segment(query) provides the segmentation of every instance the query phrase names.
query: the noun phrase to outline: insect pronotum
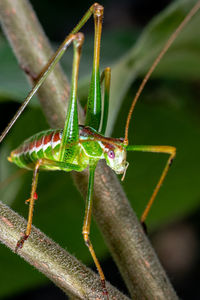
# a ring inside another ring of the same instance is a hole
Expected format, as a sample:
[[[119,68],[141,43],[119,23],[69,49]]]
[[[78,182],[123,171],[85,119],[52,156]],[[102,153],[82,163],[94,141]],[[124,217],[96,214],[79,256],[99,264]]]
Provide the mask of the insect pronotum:
[[[128,132],[131,118],[134,108],[141,93],[147,81],[157,65],[182,29],[199,9],[200,5],[199,0],[167,41],[160,53],[153,63],[142,82],[131,105],[126,122],[124,138],[112,138],[104,136],[106,128],[108,113],[110,82],[111,71],[109,67],[104,70],[100,76],[99,66],[100,54],[100,48],[103,14],[103,7],[97,3],[94,3],[85,14],[81,20],[67,37],[39,75],[35,80],[35,84],[19,109],[0,137],[0,142],[3,140],[32,97],[36,92],[70,45],[73,44],[74,51],[72,75],[72,82],[70,98],[64,129],[50,130],[43,131],[31,137],[24,142],[16,149],[12,151],[8,159],[20,167],[33,170],[33,178],[30,199],[28,199],[29,205],[29,212],[26,232],[16,243],[16,252],[23,247],[31,232],[34,203],[37,198],[37,186],[39,170],[62,170],[68,172],[73,170],[80,172],[89,166],[89,179],[84,221],[82,232],[84,240],[90,252],[98,271],[101,281],[103,294],[109,296],[105,284],[105,276],[97,258],[90,239],[90,228],[92,209],[92,200],[95,169],[97,164],[100,159],[104,159],[109,167],[113,169],[117,174],[122,174],[123,181],[128,165],[127,158],[127,151],[139,151],[160,153],[164,153],[169,155],[167,162],[153,193],[141,217],[141,223],[145,221],[154,200],[159,190],[171,164],[176,154],[176,150],[173,146],[141,145],[129,145]],[[87,106],[85,125],[78,125],[77,100],[77,88],[79,67],[81,50],[84,39],[83,34],[79,32],[83,26],[93,14],[95,27],[93,67]],[[104,108],[102,112],[101,86],[104,81]]]

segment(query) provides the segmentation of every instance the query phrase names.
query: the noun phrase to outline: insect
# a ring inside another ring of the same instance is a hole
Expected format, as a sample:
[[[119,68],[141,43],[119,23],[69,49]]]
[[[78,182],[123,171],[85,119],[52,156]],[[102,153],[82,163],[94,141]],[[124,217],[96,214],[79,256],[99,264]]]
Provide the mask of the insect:
[[[194,11],[188,15],[168,41],[145,77],[132,103],[127,119],[124,138],[109,138],[104,136],[107,122],[110,84],[110,68],[106,68],[100,77],[99,65],[101,32],[102,28],[103,11],[103,7],[95,2],[89,9],[75,28],[67,37],[48,64],[37,79],[34,87],[26,98],[24,103],[0,137],[1,142],[37,90],[62,56],[69,45],[73,43],[74,51],[71,94],[65,125],[63,130],[50,130],[41,132],[28,139],[10,154],[9,161],[15,163],[20,167],[33,170],[33,179],[30,199],[28,199],[29,205],[29,212],[27,229],[21,239],[17,242],[16,251],[23,247],[24,242],[27,240],[31,232],[34,203],[37,197],[37,186],[39,170],[62,170],[68,172],[73,170],[80,172],[89,166],[89,179],[85,215],[82,233],[86,244],[92,256],[100,276],[102,285],[103,293],[108,295],[105,283],[105,278],[89,237],[91,220],[93,187],[95,171],[96,165],[100,159],[105,159],[108,166],[114,170],[117,174],[122,174],[122,179],[124,179],[128,164],[126,159],[127,151],[141,151],[148,152],[165,153],[169,155],[166,165],[144,212],[141,218],[141,222],[144,222],[146,218],[154,200],[165,177],[176,152],[175,148],[171,146],[147,146],[129,145],[128,136],[129,125],[135,105],[148,79],[158,63],[169,47],[179,32],[192,16]],[[86,120],[84,126],[78,124],[77,101],[77,87],[79,66],[81,50],[84,38],[79,31],[92,14],[94,15],[95,33],[93,68],[89,94],[87,105]],[[104,82],[105,95],[104,96],[104,108],[102,112],[101,95],[101,83]]]

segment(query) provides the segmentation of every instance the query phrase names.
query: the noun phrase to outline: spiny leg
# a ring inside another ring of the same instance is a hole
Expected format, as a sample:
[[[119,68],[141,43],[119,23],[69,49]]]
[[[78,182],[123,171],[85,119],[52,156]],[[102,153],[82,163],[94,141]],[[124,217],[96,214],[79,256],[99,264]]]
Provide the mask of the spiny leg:
[[[91,80],[90,87],[87,104],[87,108],[85,125],[93,128],[98,131],[100,126],[101,120],[101,97],[100,76],[99,66],[100,58],[100,50],[101,34],[102,30],[103,14],[103,7],[99,5],[94,12],[94,22],[95,28],[94,45],[94,49],[93,66]]]
[[[94,178],[96,165],[92,164],[94,165],[90,165],[89,170],[89,174],[88,189],[86,203],[84,220],[82,232],[85,243],[89,249],[90,252],[97,269],[100,277],[104,295],[107,295],[107,299],[108,297],[108,293],[105,284],[105,277],[102,269],[98,260],[91,242],[89,237],[90,233],[91,218],[92,212],[92,202],[94,182]]]
[[[24,101],[11,120],[0,136],[0,143],[4,139],[7,134],[16,121],[23,111],[31,99],[45,80],[46,78],[49,74],[54,68],[57,63],[61,58],[64,53],[74,39],[74,35],[69,35],[63,43],[59,48],[55,54],[43,69],[41,73],[39,75],[37,79],[35,77],[35,84]]]
[[[81,50],[84,39],[84,37],[82,33],[77,33],[75,36],[74,43],[73,41],[74,49],[73,65],[72,72],[72,80],[70,97],[70,101],[68,107],[66,119],[62,136],[62,138],[59,156],[59,160],[62,161],[73,161],[76,154],[77,144],[79,140],[79,129],[78,122],[77,99],[77,93],[78,77],[80,60]]]
[[[79,139],[78,121],[77,106],[77,86],[79,65],[80,59],[80,55],[83,39],[78,38],[77,40],[74,40],[74,58],[73,62],[72,83],[70,102],[68,109],[61,145],[60,160],[67,160],[71,159],[72,161],[76,150],[76,143]],[[90,170],[90,173],[88,187],[88,191],[86,203],[85,216],[84,220],[83,231],[82,231],[85,242],[88,247],[93,259],[99,273],[102,284],[103,291],[104,295],[108,295],[105,285],[105,277],[94,250],[89,238],[90,230],[91,219],[92,207],[92,199],[94,180],[94,174],[96,166],[91,162],[89,170]]]
[[[48,62],[43,68],[37,77],[34,74],[34,80],[35,84],[23,102],[21,106],[15,114],[9,123],[0,136],[0,142],[3,142],[2,141],[10,130],[29,102],[34,95],[38,90],[41,85],[49,74],[54,68],[54,67],[61,58],[66,50],[74,39],[74,35],[81,29],[91,16],[93,14],[98,14],[99,10],[103,10],[103,7],[97,3],[94,3],[88,10],[79,22],[65,39],[54,55],[51,58]],[[31,73],[30,69],[28,72]]]
[[[39,172],[39,168],[42,162],[40,159],[36,164],[34,169],[33,176],[31,194],[29,200],[28,198],[29,206],[29,210],[27,227],[26,231],[21,238],[17,243],[15,250],[16,253],[18,249],[23,247],[24,242],[26,241],[29,236],[31,231],[32,221],[33,215],[34,203],[36,199],[36,197],[35,197],[37,185]]]
[[[166,176],[170,166],[176,154],[176,148],[172,146],[157,146],[133,145],[129,145],[131,146],[127,146],[127,151],[139,151],[148,152],[161,153],[165,153],[170,155],[165,166],[158,182],[149,201],[148,202],[146,207],[141,217],[141,223],[144,223],[145,219],[146,219],[149,212],[157,194]]]
[[[111,71],[110,67],[108,67],[102,72],[101,77],[101,85],[104,80],[104,94],[103,111],[103,115],[101,125],[101,129],[100,133],[103,134],[105,134],[107,123],[108,116],[109,104],[110,87],[111,75]]]
[[[24,243],[28,238],[31,232],[32,222],[33,217],[34,203],[37,198],[37,194],[36,191],[38,179],[39,172],[39,168],[43,165],[48,166],[52,166],[56,167],[70,171],[72,170],[79,171],[81,170],[79,166],[73,164],[56,161],[51,160],[43,158],[37,161],[34,169],[33,176],[31,194],[29,199],[28,200],[29,204],[29,208],[28,221],[26,231],[21,238],[17,243],[15,250],[15,252],[22,248]]]
[[[4,139],[7,134],[16,121],[23,111],[31,99],[45,80],[49,74],[54,68],[55,66],[61,58],[64,53],[69,46],[72,42],[74,40],[75,36],[74,34],[70,34],[66,39],[59,48],[55,54],[42,71],[39,75],[37,79],[35,79],[35,84],[24,101],[11,120],[0,136],[0,143]]]

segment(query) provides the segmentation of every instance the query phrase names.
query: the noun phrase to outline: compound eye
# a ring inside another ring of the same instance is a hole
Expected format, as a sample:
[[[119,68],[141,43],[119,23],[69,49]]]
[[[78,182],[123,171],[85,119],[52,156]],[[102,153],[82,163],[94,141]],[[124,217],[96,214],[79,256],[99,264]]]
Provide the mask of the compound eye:
[[[109,158],[114,159],[115,158],[115,154],[113,150],[109,150],[108,154]]]

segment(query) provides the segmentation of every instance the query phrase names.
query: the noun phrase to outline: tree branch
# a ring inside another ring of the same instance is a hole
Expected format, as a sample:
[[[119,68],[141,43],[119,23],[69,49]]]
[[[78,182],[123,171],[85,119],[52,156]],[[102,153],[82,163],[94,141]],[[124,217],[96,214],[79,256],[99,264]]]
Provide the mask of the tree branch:
[[[31,235],[22,248],[17,253],[28,262],[44,274],[68,295],[75,297],[78,299],[101,299],[102,295],[102,289],[98,275],[89,269],[87,268],[71,255],[33,226]],[[19,238],[20,234],[24,233],[26,226],[26,221],[8,207],[0,202],[0,240],[13,251],[15,250],[16,242]],[[121,293],[115,288],[108,283],[107,286],[109,293],[111,299],[121,299],[128,300],[128,298]]]
[[[172,287],[151,246],[135,216],[117,178],[104,162],[100,162],[98,166],[95,177],[94,216],[108,244],[110,250],[122,274],[131,294],[134,299],[161,299],[165,300],[170,299],[178,299]],[[43,64],[49,59],[50,50],[42,31],[37,23],[34,13],[26,1],[8,0],[2,0],[0,3],[0,14],[4,29],[16,54],[20,64],[35,74],[39,73]],[[58,67],[55,72],[49,76],[40,91],[38,95],[45,113],[52,127],[58,127],[63,126],[66,114],[65,101],[68,91],[67,85]],[[86,172],[73,174],[76,184],[85,197],[87,186],[87,170]],[[32,260],[35,252],[30,249],[29,254]],[[31,237],[30,246],[34,240]]]

